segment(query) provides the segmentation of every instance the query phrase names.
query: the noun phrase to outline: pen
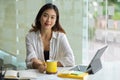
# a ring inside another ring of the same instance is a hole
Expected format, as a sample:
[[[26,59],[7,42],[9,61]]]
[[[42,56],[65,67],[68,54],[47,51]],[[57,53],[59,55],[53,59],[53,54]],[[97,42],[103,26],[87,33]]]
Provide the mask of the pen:
[[[0,79],[2,76],[2,65],[0,68]]]
[[[4,78],[7,70],[7,69],[6,67],[4,74],[3,72],[3,76]]]
[[[17,76],[19,79],[19,73],[18,71]]]
[[[1,77],[3,77],[2,73],[3,71],[3,66],[1,66],[1,67],[0,71],[1,69],[0,76]]]
[[[1,66],[0,73],[0,80],[4,80],[4,75],[2,74],[3,70],[3,66]]]

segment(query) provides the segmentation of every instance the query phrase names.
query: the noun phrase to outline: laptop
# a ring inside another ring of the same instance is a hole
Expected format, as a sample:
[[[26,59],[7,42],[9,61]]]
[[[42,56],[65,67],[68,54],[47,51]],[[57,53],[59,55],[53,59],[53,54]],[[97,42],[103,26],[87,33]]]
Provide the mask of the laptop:
[[[95,55],[92,59],[88,66],[78,65],[70,69],[70,70],[77,71],[86,72],[90,74],[94,74],[95,73],[101,69],[102,69],[101,59],[100,61],[100,59],[102,55],[108,46],[106,44],[105,46],[97,50],[96,54]]]

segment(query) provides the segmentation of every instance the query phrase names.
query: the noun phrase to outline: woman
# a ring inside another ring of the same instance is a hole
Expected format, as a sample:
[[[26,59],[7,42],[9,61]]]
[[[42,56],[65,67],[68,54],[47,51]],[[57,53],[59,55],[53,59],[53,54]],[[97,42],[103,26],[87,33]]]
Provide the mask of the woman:
[[[27,67],[30,68],[38,69],[40,72],[44,72],[46,69],[46,64],[44,64],[45,61],[49,59],[52,60],[56,60],[58,61],[57,64],[58,67],[67,66],[74,66],[75,63],[74,58],[73,52],[68,42],[67,38],[65,34],[65,32],[61,26],[59,22],[59,15],[58,8],[54,5],[51,3],[47,3],[41,8],[36,17],[35,21],[35,25],[32,25],[32,28],[26,36],[26,47],[27,51],[26,62]]]

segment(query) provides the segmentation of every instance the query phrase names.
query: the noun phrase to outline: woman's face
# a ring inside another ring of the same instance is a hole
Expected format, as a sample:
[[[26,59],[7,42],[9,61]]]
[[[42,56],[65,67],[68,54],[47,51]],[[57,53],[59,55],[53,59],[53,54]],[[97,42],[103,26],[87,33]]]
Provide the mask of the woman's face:
[[[41,27],[43,30],[47,30],[50,29],[51,31],[51,28],[55,25],[56,19],[57,17],[55,16],[57,16],[55,11],[53,10],[55,9],[49,9],[45,10],[42,14],[41,19],[40,17]]]

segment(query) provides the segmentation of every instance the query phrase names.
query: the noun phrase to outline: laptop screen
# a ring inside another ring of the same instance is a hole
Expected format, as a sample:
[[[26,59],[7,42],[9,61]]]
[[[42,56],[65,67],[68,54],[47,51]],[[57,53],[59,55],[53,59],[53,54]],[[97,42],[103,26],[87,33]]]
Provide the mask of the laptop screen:
[[[94,73],[101,69],[102,67],[102,65],[100,59],[102,55],[108,46],[107,45],[103,47],[99,49],[98,49],[95,55],[91,61],[87,68],[87,70],[92,70],[93,73],[94,71]]]

